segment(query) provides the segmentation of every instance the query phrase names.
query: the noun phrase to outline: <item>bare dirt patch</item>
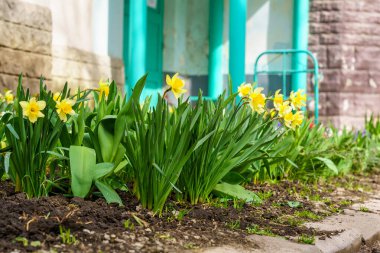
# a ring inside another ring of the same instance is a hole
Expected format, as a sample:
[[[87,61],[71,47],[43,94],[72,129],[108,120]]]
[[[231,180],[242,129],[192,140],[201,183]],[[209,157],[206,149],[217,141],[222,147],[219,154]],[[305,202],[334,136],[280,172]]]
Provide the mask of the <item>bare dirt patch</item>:
[[[354,202],[363,201],[371,192],[379,189],[380,173],[374,173],[370,175],[358,175],[316,184],[307,184],[285,181],[275,184],[251,184],[246,187],[256,192],[263,200],[262,204],[246,203],[236,200],[213,200],[208,203],[193,206],[172,200],[168,202],[161,217],[139,207],[138,200],[129,193],[120,193],[126,206],[107,205],[103,199],[94,196],[87,200],[58,195],[36,199],[27,199],[24,194],[13,192],[13,187],[10,182],[0,182],[0,252],[9,252],[16,249],[22,252],[29,252],[41,249],[54,249],[60,252],[160,252],[172,252],[205,247],[227,245],[239,245],[253,248],[258,247],[245,238],[251,234],[260,234],[284,237],[293,240],[299,240],[301,236],[324,238],[332,236],[341,231],[320,231],[302,226],[304,222],[321,219],[325,216],[340,212]]]

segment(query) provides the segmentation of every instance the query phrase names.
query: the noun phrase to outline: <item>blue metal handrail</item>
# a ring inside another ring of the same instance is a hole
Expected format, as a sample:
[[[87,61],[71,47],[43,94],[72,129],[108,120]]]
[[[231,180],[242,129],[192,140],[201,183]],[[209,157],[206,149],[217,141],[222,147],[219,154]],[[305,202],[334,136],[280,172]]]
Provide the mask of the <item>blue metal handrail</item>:
[[[257,83],[259,74],[282,74],[282,79],[283,81],[282,86],[282,90],[285,97],[286,95],[286,76],[289,72],[291,74],[298,73],[314,73],[314,94],[315,112],[314,110],[315,123],[318,123],[319,114],[318,110],[319,102],[319,82],[318,84],[319,79],[318,72],[319,74],[318,62],[315,56],[311,52],[307,50],[289,49],[281,49],[277,50],[268,50],[263,52],[256,58],[254,66],[254,74],[253,79],[255,83]],[[286,55],[290,55],[292,54],[305,54],[311,58],[314,66],[311,70],[306,67],[305,69],[288,69],[286,62]],[[282,60],[282,70],[258,70],[258,63],[262,56],[266,55],[270,55],[273,54],[282,55],[283,59]]]

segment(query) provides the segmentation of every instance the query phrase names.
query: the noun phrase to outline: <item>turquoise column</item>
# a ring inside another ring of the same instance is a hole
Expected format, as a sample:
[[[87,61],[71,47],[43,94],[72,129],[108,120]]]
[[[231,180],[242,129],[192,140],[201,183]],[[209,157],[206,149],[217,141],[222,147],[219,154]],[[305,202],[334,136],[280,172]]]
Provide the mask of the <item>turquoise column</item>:
[[[294,0],[293,13],[293,49],[302,50],[307,50],[308,46],[308,32],[309,4],[309,0]],[[293,73],[291,87],[295,91],[302,88],[306,93],[307,83],[307,78],[306,73]],[[307,69],[307,54],[294,54],[292,58],[292,67],[294,70]]]
[[[229,3],[230,10],[229,25],[229,41],[230,45],[229,52],[229,71],[232,79],[233,85],[233,91],[237,91],[237,87],[243,82],[245,81],[245,44],[246,22],[246,14],[247,4],[246,0],[230,0]]]
[[[141,78],[146,72],[146,56],[147,28],[147,5],[146,0],[133,0],[129,2],[129,42],[128,46],[127,73],[125,90],[129,93],[130,89],[134,87],[139,78]]]
[[[208,74],[209,83],[208,85],[209,95],[212,99],[216,99],[219,95],[223,93],[223,76],[222,72],[223,44],[223,20],[224,4],[224,0],[210,0],[209,3],[209,51]]]

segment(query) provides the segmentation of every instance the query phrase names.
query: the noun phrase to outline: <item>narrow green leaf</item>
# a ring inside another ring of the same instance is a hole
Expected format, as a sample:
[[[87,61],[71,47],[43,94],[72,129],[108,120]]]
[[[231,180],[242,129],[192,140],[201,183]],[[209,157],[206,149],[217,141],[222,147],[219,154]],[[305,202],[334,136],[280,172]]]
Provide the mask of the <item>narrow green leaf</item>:
[[[261,203],[262,201],[256,194],[250,191],[239,185],[235,185],[226,183],[220,183],[215,186],[215,187],[213,191],[215,194],[220,195],[226,195],[235,198],[241,199],[247,201],[245,202],[250,202]]]
[[[98,165],[97,163],[91,172],[92,174],[92,179],[95,180],[96,180],[106,175],[111,172],[114,167],[114,164],[112,163],[99,163]]]
[[[7,123],[9,124],[6,125],[7,127],[15,138],[18,140],[19,140],[19,136],[11,124]],[[21,118],[20,120],[22,120]]]
[[[120,197],[115,190],[110,187],[109,185],[102,182],[98,180],[96,180],[95,183],[96,186],[100,191],[108,203],[117,203],[121,206],[123,205]]]
[[[319,157],[317,157],[315,158],[323,162],[326,166],[328,168],[335,174],[338,174],[339,173],[338,169],[334,163],[334,162],[327,158]]]

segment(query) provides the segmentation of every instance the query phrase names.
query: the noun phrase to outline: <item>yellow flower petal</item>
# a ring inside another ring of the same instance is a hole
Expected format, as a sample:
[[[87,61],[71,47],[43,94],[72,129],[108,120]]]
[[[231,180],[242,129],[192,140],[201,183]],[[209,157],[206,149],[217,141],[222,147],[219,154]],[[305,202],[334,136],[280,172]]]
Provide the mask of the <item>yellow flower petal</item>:
[[[46,106],[46,102],[44,101],[37,101],[37,103],[39,110],[43,110]]]

